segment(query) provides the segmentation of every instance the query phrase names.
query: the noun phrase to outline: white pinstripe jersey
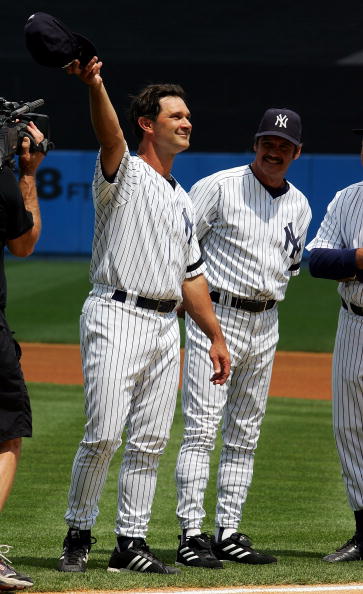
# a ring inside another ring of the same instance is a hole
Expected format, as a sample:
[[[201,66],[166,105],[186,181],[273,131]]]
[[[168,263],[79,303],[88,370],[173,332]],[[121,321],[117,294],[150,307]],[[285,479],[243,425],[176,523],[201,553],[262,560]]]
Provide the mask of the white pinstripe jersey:
[[[223,290],[239,296],[260,300],[283,300],[290,276],[298,274],[308,227],[311,217],[311,211],[306,197],[290,183],[288,192],[274,199],[254,175],[250,167],[246,165],[218,172],[199,181],[192,187],[190,195],[195,206],[197,235],[201,246],[202,256],[206,263],[207,269],[206,276],[211,289]]]
[[[308,250],[316,248],[345,249],[343,248],[354,249],[363,247],[363,181],[349,186],[337,192],[334,198],[327,207],[327,211],[315,238],[306,246]],[[338,291],[341,296],[347,302],[352,302],[357,305],[363,306],[363,284],[357,281],[341,282],[338,287]]]
[[[91,282],[130,291],[150,298],[161,299],[174,299],[181,301],[181,285],[185,278],[196,276],[205,270],[195,232],[193,206],[186,192],[177,183],[174,191],[170,183],[139,157],[131,156],[127,149],[113,183],[109,183],[103,176],[98,155],[93,183],[93,198],[95,209],[95,226],[90,273]]]

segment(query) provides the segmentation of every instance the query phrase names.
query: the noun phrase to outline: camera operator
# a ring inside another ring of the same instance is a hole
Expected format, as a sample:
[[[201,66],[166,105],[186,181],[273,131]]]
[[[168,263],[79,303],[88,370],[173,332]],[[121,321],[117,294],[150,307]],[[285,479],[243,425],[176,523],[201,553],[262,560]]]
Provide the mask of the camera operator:
[[[19,159],[19,178],[18,182],[8,162],[4,163],[0,170],[0,511],[2,510],[11,490],[20,454],[22,437],[30,437],[32,432],[31,412],[29,398],[19,361],[21,354],[20,346],[14,339],[5,318],[6,294],[6,283],[4,267],[4,251],[5,245],[14,256],[25,257],[31,254],[39,237],[41,228],[41,220],[36,188],[35,173],[45,154],[37,150],[31,151],[31,141],[37,145],[43,140],[44,136],[32,121],[25,127],[29,137],[25,136],[22,141]],[[13,590],[32,586],[34,581],[16,571],[6,556],[10,547],[6,545],[0,545],[0,589]]]

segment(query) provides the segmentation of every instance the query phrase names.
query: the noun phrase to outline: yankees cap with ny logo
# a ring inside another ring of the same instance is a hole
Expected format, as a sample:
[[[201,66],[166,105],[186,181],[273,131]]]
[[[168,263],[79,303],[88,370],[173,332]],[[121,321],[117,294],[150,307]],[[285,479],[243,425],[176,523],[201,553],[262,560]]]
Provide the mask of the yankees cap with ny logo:
[[[297,145],[301,144],[302,126],[300,116],[295,112],[289,109],[283,108],[269,108],[264,114],[260,123],[255,137],[270,135],[282,137]]]

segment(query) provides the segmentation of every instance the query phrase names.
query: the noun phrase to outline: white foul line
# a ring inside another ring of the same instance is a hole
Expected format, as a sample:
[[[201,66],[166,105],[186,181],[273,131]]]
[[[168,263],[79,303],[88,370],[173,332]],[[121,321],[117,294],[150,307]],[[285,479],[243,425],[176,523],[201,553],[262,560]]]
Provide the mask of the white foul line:
[[[327,584],[296,586],[289,585],[283,586],[251,586],[241,587],[212,589],[208,588],[200,589],[191,589],[173,588],[174,589],[161,588],[157,590],[147,588],[140,591],[134,590],[102,590],[74,591],[69,590],[65,592],[50,592],[45,594],[258,594],[281,593],[285,594],[294,593],[327,593],[354,592],[358,591],[363,592],[363,583],[353,584]],[[35,592],[32,594],[41,594]]]
[[[203,590],[191,589],[186,589],[184,590],[179,588],[172,590],[165,589],[155,590],[132,591],[130,594],[255,594],[259,593],[263,594],[274,593],[282,593],[287,594],[297,592],[303,592],[310,593],[317,592],[321,593],[330,592],[346,592],[359,591],[363,592],[363,584],[326,585],[321,584],[314,586],[288,586],[254,587],[252,586],[240,588],[201,589]],[[123,592],[112,591],[112,594],[119,594]]]

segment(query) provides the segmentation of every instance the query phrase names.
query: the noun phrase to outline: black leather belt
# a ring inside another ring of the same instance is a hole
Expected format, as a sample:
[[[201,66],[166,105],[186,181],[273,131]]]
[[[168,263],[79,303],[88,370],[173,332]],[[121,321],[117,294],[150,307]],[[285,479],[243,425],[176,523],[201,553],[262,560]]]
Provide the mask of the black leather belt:
[[[350,303],[350,307],[353,313],[357,314],[355,315],[363,316],[363,307],[358,306],[352,303]],[[343,308],[347,310],[348,310],[348,307],[346,302],[341,298]]]
[[[170,313],[175,309],[177,302],[176,300],[157,300],[140,296],[138,296],[135,303],[137,307],[149,309],[162,313]],[[112,296],[112,299],[125,303],[127,295],[127,291],[116,290]]]
[[[260,301],[253,300],[236,297],[232,297],[230,303],[231,304],[225,304],[237,309],[241,309],[257,313],[265,311],[270,309],[276,304],[276,300]],[[210,294],[211,300],[216,303],[223,305],[220,299],[222,295],[216,291],[212,291]]]

